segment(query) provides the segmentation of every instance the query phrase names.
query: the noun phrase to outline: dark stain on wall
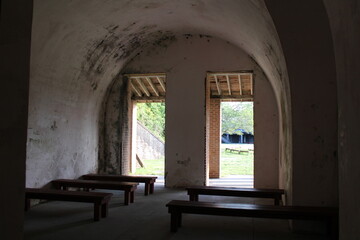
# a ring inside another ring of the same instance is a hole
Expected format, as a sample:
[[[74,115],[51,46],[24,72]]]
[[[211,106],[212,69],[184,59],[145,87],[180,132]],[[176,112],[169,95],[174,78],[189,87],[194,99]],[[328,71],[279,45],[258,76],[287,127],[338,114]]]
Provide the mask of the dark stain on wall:
[[[194,35],[191,34],[184,34],[185,38],[188,39]]]
[[[128,111],[130,106],[128,102],[128,82],[126,77],[118,76],[114,78],[114,84],[109,88],[103,113],[104,117],[100,127],[101,133],[100,140],[101,145],[99,151],[99,170],[101,173],[116,174],[120,174],[127,173],[129,166],[127,159],[129,158],[128,151],[130,142],[128,141],[130,132],[128,124],[130,116]]]
[[[91,83],[91,86],[92,90],[96,91],[94,90],[96,90],[98,86],[96,82],[92,82],[94,83]]]
[[[134,58],[144,53],[145,49],[149,51],[165,49],[173,42],[176,41],[176,37],[171,31],[166,31],[156,30],[157,26],[155,25],[138,26],[138,22],[132,22],[126,27],[122,29],[117,26],[109,26],[106,28],[108,32],[104,37],[93,42],[89,49],[85,60],[82,65],[81,76],[89,79],[91,88],[96,91],[99,82],[109,66],[113,68],[119,63],[124,61],[129,62]],[[113,78],[111,86],[108,88],[102,109],[102,116],[99,125],[100,136],[99,137],[99,159],[98,168],[100,173],[125,173],[129,167],[126,163],[129,145],[127,142],[129,131],[128,121],[130,116],[128,116],[128,110],[130,106],[126,97],[128,88],[126,79],[119,76],[122,75],[122,70]]]
[[[55,120],[51,126],[50,125],[51,130],[55,131],[53,130],[57,129],[57,125]]]
[[[81,66],[81,73],[79,77],[87,79],[90,83],[91,89],[95,91],[98,85],[98,82],[109,66],[114,66],[117,62],[124,61],[128,61],[137,56],[141,55],[142,49],[151,46],[163,48],[167,48],[170,43],[176,40],[175,35],[169,31],[156,30],[157,26],[153,25],[138,26],[138,22],[133,22],[121,30],[118,25],[112,25],[105,27],[107,33],[101,38],[95,41],[89,46],[83,62]]]
[[[177,163],[178,164],[182,165],[186,167],[188,166],[191,161],[190,157],[189,156],[186,160],[178,160]]]
[[[265,48],[264,50],[266,58],[267,58],[269,62],[273,63],[272,65],[274,66],[278,74],[279,80],[280,78],[283,82],[283,72],[280,66],[280,64],[278,60],[274,62],[274,59],[279,59],[276,56],[276,52],[275,54],[274,49],[271,43],[265,42],[264,44]]]
[[[154,3],[148,3],[142,8],[147,9],[152,9],[160,7],[162,5],[159,3],[152,2]]]

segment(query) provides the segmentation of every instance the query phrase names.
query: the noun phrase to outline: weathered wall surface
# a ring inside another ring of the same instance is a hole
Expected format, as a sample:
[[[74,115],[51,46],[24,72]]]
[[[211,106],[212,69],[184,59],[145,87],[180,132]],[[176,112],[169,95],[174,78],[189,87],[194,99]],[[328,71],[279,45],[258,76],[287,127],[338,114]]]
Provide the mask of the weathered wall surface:
[[[339,121],[338,125],[339,169],[339,183],[340,237],[341,240],[349,239],[354,240],[359,238],[360,234],[359,223],[360,225],[360,193],[358,184],[360,181],[360,154],[359,143],[360,129],[359,125],[360,119],[360,60],[360,6],[359,1],[355,0],[340,1],[326,0],[324,2],[327,9],[333,35],[336,64],[338,92],[338,111]]]
[[[317,0],[310,5],[305,2],[291,1],[284,2],[272,1],[267,1],[267,5],[276,25],[286,60],[291,90],[293,145],[292,185],[293,195],[292,204],[297,205],[325,205],[338,206],[338,182],[337,173],[338,169],[337,156],[337,96],[335,64],[331,34],[325,10],[321,0]]]
[[[260,66],[273,87],[276,99],[280,107],[280,144],[285,145],[280,148],[280,159],[291,158],[290,130],[281,126],[290,125],[290,105],[285,62],[282,56],[281,49],[272,21],[262,1],[245,1],[229,0],[226,5],[217,0],[201,1],[170,1],[158,2],[143,0],[134,2],[113,0],[107,1],[92,0],[86,1],[54,0],[42,1],[35,1],[32,35],[33,40],[32,44],[29,119],[26,176],[27,186],[43,186],[56,177],[73,178],[85,173],[97,170],[98,158],[103,159],[107,156],[102,144],[106,140],[100,137],[99,130],[104,135],[106,119],[102,114],[109,94],[108,88],[118,77],[123,65],[145,49],[163,42],[173,35],[186,33],[200,35],[219,36],[249,54]],[[182,80],[191,78],[200,79],[204,78],[202,70],[190,76],[175,73],[177,85],[170,86],[170,92],[175,92],[170,102],[178,101],[180,95],[187,95],[187,84]],[[203,83],[196,82],[196,92],[189,92],[189,103],[194,98],[195,108],[205,104],[197,97]],[[201,149],[196,153],[189,153],[194,159],[202,156]],[[185,154],[177,157],[180,162],[187,160]],[[188,148],[187,143],[177,152],[184,152]],[[187,112],[179,107],[180,112],[190,114],[193,110]],[[115,171],[126,171],[127,166]],[[214,58],[212,62],[219,62],[219,58]],[[202,139],[204,135],[199,134],[197,138]],[[196,111],[195,117],[202,114]],[[203,123],[203,116],[198,121]],[[193,69],[194,65],[187,68]]]
[[[175,187],[193,185],[204,185],[206,181],[205,166],[205,128],[206,124],[205,113],[205,81],[207,71],[221,71],[254,70],[255,77],[258,91],[255,96],[256,110],[255,125],[263,125],[266,132],[257,132],[260,139],[263,134],[268,134],[269,126],[273,127],[277,124],[273,118],[270,122],[265,121],[271,119],[260,114],[268,114],[269,109],[273,110],[272,116],[277,114],[276,102],[270,85],[253,60],[240,49],[227,42],[209,36],[185,34],[175,36],[172,43],[165,47],[161,45],[148,49],[144,49],[143,53],[131,61],[124,69],[124,73],[138,73],[163,72],[167,73],[166,92],[166,137],[165,164],[166,186]],[[260,165],[264,162],[271,161],[272,167],[268,172],[277,172],[277,163],[278,151],[277,138],[274,137],[273,141],[263,141],[255,142],[258,152],[272,148],[265,159],[255,156],[255,162]],[[277,183],[277,177],[270,182]],[[275,127],[274,136],[278,134]],[[275,176],[269,174],[268,178]],[[261,179],[261,175],[255,177]],[[258,155],[264,156],[264,153]]]
[[[128,101],[128,96],[129,94],[127,81],[123,81],[123,77],[118,76],[109,90],[108,98],[106,100],[104,104],[105,108],[103,113],[104,117],[101,124],[102,132],[99,148],[100,148],[98,172],[102,173],[117,174],[128,173],[128,163],[121,160],[126,159],[128,155],[130,142],[126,141],[129,137],[129,127],[126,125],[129,121],[129,108],[133,106]]]
[[[254,130],[255,142],[254,146],[255,150],[254,165],[254,188],[279,188],[279,122],[279,109],[275,102],[275,96],[273,91],[270,91],[271,85],[261,70],[257,67],[255,71],[256,73],[254,83],[255,81],[254,96]]]
[[[22,239],[23,235],[25,171],[28,100],[29,73],[32,7],[32,1],[24,0],[2,0],[0,4],[0,78],[1,82],[0,93],[0,107],[1,111],[0,124],[0,157],[1,161],[0,174],[1,197],[0,198],[0,239],[5,240],[16,239]]]
[[[282,2],[270,0],[266,2],[275,24],[282,46],[286,61],[291,91],[292,126],[292,143],[293,149],[292,168],[287,170],[292,177],[292,199],[288,199],[289,203],[295,205],[338,206],[338,170],[337,147],[337,93],[335,65],[331,33],[325,9],[321,0],[313,1],[309,4],[305,1],[290,1]],[[296,222],[292,225],[298,230],[315,230],[316,225],[305,223]]]

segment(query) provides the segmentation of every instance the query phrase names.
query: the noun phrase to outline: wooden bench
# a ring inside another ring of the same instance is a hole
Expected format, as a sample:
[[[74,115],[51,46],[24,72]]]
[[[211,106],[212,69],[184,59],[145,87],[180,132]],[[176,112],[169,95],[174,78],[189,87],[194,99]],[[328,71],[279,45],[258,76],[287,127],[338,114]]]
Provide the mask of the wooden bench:
[[[94,220],[99,221],[101,217],[105,218],[108,214],[108,204],[113,194],[111,193],[88,192],[78,191],[66,191],[50,189],[26,188],[25,191],[25,211],[28,211],[30,208],[30,200],[33,199],[51,200],[62,201],[83,202],[90,203],[94,203]]]
[[[190,187],[186,188],[189,196],[189,201],[199,201],[199,195],[207,195],[230,196],[241,197],[264,198],[270,198],[274,199],[274,205],[280,205],[281,198],[284,193],[284,189],[267,189],[245,188],[238,188],[222,187],[200,186],[198,187]]]
[[[145,183],[145,195],[152,194],[153,194],[154,190],[154,184],[157,178],[156,176],[141,176],[121,175],[100,174],[86,174],[81,177],[82,179],[91,180],[113,181],[127,181],[132,182]]]
[[[262,205],[231,203],[222,203],[200,202],[191,201],[171,200],[166,206],[168,207],[168,211],[171,215],[171,231],[176,232],[181,225],[182,217],[182,213],[211,215],[230,216],[261,218],[289,219],[304,220],[315,220],[326,221],[329,233],[337,240],[338,228],[338,209],[329,207],[319,207],[297,206],[284,206]]]
[[[235,149],[229,148],[225,148],[225,151],[229,151],[230,153],[235,152],[239,153],[237,154],[245,153],[249,154],[249,150],[245,150]]]
[[[107,181],[85,180],[81,180],[63,179],[59,179],[57,180],[53,180],[52,183],[54,187],[54,188],[59,189],[66,190],[70,187],[77,188],[84,188],[85,190],[92,189],[101,189],[120,190],[124,191],[124,204],[127,205],[134,202],[134,192],[137,188],[138,183],[130,182],[117,182]]]

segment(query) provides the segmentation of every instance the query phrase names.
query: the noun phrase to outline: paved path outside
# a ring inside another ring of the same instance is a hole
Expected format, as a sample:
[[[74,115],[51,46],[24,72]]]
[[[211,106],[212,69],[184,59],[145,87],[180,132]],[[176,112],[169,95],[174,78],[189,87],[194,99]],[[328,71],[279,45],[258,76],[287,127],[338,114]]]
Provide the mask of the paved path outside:
[[[254,187],[253,186],[253,175],[234,175],[232,176],[225,177],[223,178],[209,179],[209,186],[214,186],[231,187],[250,188]],[[164,184],[164,176],[158,176],[158,178],[156,182],[158,184]]]
[[[232,175],[234,176],[230,176],[222,178],[213,179],[209,179],[209,186],[214,186],[231,187],[250,188],[252,188],[254,180],[253,179],[253,175]]]

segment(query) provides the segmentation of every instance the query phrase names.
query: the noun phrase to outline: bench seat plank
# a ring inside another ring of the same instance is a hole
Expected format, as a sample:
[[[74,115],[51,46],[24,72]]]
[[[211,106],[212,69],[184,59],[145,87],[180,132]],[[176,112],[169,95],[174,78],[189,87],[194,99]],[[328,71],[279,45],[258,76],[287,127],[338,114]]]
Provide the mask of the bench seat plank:
[[[229,151],[230,153],[235,152],[237,152],[239,154],[243,153],[247,153],[248,155],[249,151],[252,151],[250,149],[248,150],[235,149],[231,148],[225,148],[225,151]]]
[[[210,215],[233,216],[264,218],[293,219],[302,220],[321,220],[326,221],[330,232],[333,231],[333,234],[337,235],[338,215],[338,209],[330,207],[320,207],[298,206],[284,206],[262,205],[231,203],[223,203],[201,202],[176,200],[172,200],[166,205],[171,216],[171,231],[176,232],[178,227],[181,226],[181,213],[199,214]]]
[[[70,187],[78,188],[91,189],[101,189],[120,190],[124,191],[124,204],[127,205],[134,202],[134,192],[137,188],[138,183],[132,182],[119,182],[107,181],[87,180],[83,180],[75,179],[77,180],[69,179],[58,179],[52,181],[53,186],[57,189],[61,189],[66,190]]]
[[[246,188],[239,188],[223,187],[201,186],[196,186],[194,187],[190,187],[186,188],[189,196],[190,201],[199,201],[199,195],[209,195],[228,196],[245,197],[266,198],[270,198],[274,199],[274,205],[280,205],[281,198],[284,193],[284,189],[268,189]]]
[[[82,179],[89,180],[113,181],[127,181],[132,182],[145,183],[145,190],[144,194],[146,195],[153,194],[154,190],[154,184],[157,178],[156,176],[143,176],[125,175],[105,174],[86,174],[81,177]]]
[[[27,188],[25,190],[25,211],[30,210],[30,200],[33,199],[51,200],[60,201],[83,202],[90,203],[94,203],[94,220],[99,221],[101,217],[106,217],[108,214],[108,204],[110,200],[113,195],[112,193],[86,192],[78,191],[67,191],[51,189]]]

